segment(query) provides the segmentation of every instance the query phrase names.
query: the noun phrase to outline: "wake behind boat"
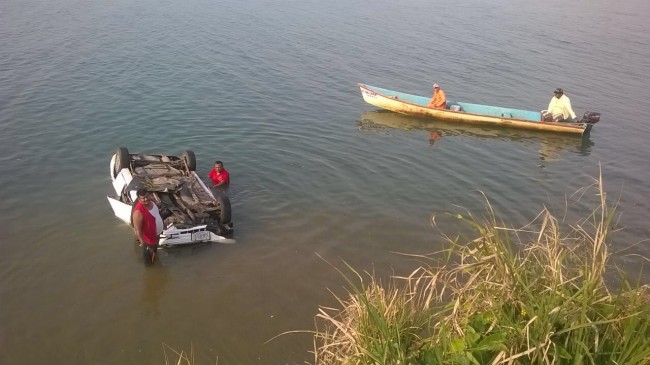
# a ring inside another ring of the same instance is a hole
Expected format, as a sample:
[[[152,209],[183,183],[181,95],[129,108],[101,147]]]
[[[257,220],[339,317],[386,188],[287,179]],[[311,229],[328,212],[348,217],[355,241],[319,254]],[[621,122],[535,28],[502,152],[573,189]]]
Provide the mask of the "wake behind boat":
[[[403,114],[421,117],[429,117],[452,122],[491,125],[501,127],[574,134],[580,135],[589,133],[593,125],[601,118],[599,113],[585,112],[582,119],[579,123],[549,122],[542,121],[542,113],[511,108],[477,104],[447,100],[446,109],[437,109],[426,107],[431,97],[426,97],[408,94],[363,84],[358,84],[365,102],[380,108]]]

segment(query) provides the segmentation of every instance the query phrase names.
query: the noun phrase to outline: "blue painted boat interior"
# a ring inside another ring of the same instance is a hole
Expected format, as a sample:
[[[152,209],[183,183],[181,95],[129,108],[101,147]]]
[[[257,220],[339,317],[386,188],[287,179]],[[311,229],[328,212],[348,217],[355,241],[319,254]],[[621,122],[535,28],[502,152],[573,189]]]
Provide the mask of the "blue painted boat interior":
[[[541,112],[530,111],[510,108],[477,104],[448,100],[447,101],[447,109],[451,109],[455,105],[460,106],[460,111],[475,114],[502,117],[535,121],[541,121]],[[425,106],[427,105],[431,98],[398,92],[368,85],[363,85],[366,87],[380,94],[414,104]]]

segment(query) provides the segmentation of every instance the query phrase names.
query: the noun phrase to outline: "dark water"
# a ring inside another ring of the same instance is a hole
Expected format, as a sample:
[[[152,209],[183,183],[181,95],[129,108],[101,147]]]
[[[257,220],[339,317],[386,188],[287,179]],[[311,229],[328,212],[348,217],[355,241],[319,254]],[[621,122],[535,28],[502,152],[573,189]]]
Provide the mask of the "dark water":
[[[404,4],[392,1],[179,1],[121,0],[108,2],[24,0],[0,2],[0,352],[1,364],[120,364],[165,363],[161,343],[187,351],[193,346],[197,364],[294,364],[310,360],[311,337],[307,334],[291,334],[266,342],[284,331],[311,330],[318,306],[336,304],[327,289],[342,294],[343,280],[327,262],[340,267],[343,259],[359,270],[405,274],[415,264],[393,252],[428,253],[441,247],[440,235],[430,224],[431,214],[459,206],[480,216],[485,192],[505,221],[521,226],[535,217],[545,204],[572,223],[596,202],[594,194],[572,195],[602,172],[609,197],[621,214],[613,244],[617,262],[636,274],[650,254],[647,241],[650,186],[648,169],[650,42],[648,2],[591,0],[534,2],[473,0],[443,3],[419,0]],[[196,152],[200,173],[206,176],[213,160],[223,159],[232,176],[231,197],[238,244],[205,246],[163,254],[158,267],[147,270],[139,261],[130,229],[113,217],[105,196],[111,192],[107,162],[117,146],[126,146],[133,152],[174,154],[189,148]],[[388,113],[379,113],[361,100],[357,82],[428,96],[433,82],[441,84],[451,99],[528,109],[544,109],[556,87],[563,87],[579,115],[585,110],[601,111],[602,119],[588,139],[432,123]],[[448,225],[451,234],[464,228]]]

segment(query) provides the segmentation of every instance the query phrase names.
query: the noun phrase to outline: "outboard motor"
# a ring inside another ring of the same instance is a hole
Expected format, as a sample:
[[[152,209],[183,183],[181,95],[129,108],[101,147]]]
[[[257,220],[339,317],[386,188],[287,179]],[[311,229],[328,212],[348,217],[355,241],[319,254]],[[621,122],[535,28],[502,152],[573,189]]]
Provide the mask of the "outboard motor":
[[[581,122],[582,123],[586,123],[593,124],[597,123],[600,119],[600,113],[596,112],[592,112],[586,111],[583,116]]]

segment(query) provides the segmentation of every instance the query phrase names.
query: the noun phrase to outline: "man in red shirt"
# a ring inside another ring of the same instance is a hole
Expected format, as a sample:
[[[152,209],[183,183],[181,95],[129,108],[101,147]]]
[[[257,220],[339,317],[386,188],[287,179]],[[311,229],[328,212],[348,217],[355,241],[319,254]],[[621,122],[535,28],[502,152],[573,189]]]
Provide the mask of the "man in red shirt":
[[[222,161],[216,161],[213,169],[209,172],[209,177],[212,181],[212,187],[225,187],[230,183],[229,173],[223,166]]]
[[[136,191],[138,199],[132,211],[132,222],[136,237],[140,242],[140,244],[143,248],[143,255],[146,264],[153,264],[155,261],[159,240],[159,235],[163,229],[163,222],[160,213],[149,192],[145,188],[141,188]]]

